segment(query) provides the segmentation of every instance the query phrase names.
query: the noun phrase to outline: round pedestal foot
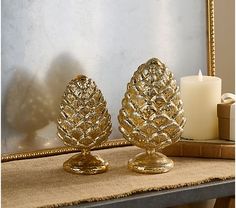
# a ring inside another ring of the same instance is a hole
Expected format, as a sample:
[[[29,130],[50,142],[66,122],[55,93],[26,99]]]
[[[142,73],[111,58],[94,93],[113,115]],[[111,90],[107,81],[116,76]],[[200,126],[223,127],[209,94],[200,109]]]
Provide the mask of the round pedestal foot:
[[[76,174],[83,174],[90,175],[102,173],[108,170],[108,163],[98,156],[94,156],[90,154],[82,155],[84,154],[78,154],[76,155],[75,155],[65,162],[64,161],[63,167],[65,171]]]
[[[161,153],[155,152],[151,154],[147,154],[146,152],[142,153],[141,153],[135,156],[135,158],[129,160],[128,165],[129,168],[134,171],[139,173],[154,174],[164,173],[169,171],[170,170],[174,167],[174,165],[173,161]]]

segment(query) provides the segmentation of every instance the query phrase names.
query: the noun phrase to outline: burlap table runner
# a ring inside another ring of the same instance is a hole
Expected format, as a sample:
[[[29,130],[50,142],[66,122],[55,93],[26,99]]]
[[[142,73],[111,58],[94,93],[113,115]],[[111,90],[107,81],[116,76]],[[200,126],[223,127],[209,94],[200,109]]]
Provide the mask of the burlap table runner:
[[[167,173],[154,175],[145,175],[132,172],[127,169],[127,160],[143,150],[133,147],[122,147],[117,148],[96,151],[93,153],[97,153],[110,162],[110,170],[103,174],[89,176],[69,174],[62,169],[62,163],[75,153],[35,159],[22,160],[9,162],[2,164],[2,204],[4,208],[13,207],[23,208],[42,207],[56,207],[66,205],[78,204],[84,201],[94,201],[122,197],[139,192],[153,190],[160,190],[195,185],[217,179],[225,179],[234,177],[234,160],[210,159],[186,158],[172,158],[175,163],[174,169]]]

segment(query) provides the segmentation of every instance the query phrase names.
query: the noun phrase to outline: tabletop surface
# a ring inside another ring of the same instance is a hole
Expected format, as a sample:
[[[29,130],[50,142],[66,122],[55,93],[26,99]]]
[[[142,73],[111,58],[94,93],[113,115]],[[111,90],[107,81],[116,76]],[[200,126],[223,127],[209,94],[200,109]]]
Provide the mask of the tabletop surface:
[[[129,170],[127,167],[128,160],[144,150],[132,146],[127,147],[120,147],[94,151],[91,153],[100,155],[105,160],[109,162],[109,170],[103,174],[91,175],[76,175],[68,173],[63,170],[62,165],[65,161],[76,153],[31,159],[18,160],[2,163],[2,204],[4,208],[27,208],[40,207],[47,208],[69,206],[75,205],[95,207],[119,207],[132,207],[134,203],[138,206],[144,203],[152,207],[152,204],[159,204],[160,207],[166,206],[165,201],[170,206],[175,202],[183,203],[210,198],[232,195],[234,174],[234,160],[197,158],[177,157],[170,157],[174,162],[174,168],[169,172],[162,174],[154,174],[150,175],[144,174],[139,174]]]

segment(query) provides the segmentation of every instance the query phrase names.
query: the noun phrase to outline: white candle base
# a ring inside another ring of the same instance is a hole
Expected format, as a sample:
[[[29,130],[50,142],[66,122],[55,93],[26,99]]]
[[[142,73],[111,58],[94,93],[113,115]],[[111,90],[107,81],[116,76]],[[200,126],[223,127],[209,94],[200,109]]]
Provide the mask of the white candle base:
[[[184,128],[184,131],[182,135],[183,138],[201,140],[218,139],[218,130],[217,109],[217,105],[221,100],[221,79],[217,77],[203,76],[202,79],[199,79],[199,76],[190,76],[181,78],[180,88],[181,94],[181,98],[184,104],[184,109],[186,120],[186,124]]]

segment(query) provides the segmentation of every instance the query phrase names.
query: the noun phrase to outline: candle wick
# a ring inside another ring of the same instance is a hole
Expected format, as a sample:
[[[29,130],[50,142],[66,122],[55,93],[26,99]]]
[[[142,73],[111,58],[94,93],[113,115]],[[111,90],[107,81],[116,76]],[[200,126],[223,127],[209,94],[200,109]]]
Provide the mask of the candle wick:
[[[203,81],[203,76],[201,70],[202,69],[199,69],[198,78],[199,81]]]

